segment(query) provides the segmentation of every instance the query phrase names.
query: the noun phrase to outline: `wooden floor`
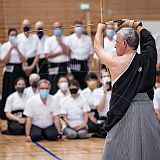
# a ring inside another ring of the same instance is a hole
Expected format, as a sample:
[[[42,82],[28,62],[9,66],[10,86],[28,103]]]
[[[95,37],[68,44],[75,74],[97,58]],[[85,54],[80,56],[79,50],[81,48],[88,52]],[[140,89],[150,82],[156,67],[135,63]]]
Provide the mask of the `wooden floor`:
[[[34,143],[26,143],[25,141],[25,137],[23,136],[15,136],[1,135],[0,133],[0,160],[101,160],[103,147],[104,143],[104,139],[96,138],[92,138],[80,140],[69,140],[65,139],[61,141],[55,141],[57,142],[51,141],[42,141],[38,143],[39,145],[40,143],[41,147]],[[59,159],[54,157],[55,154]],[[49,154],[47,150],[51,152]]]

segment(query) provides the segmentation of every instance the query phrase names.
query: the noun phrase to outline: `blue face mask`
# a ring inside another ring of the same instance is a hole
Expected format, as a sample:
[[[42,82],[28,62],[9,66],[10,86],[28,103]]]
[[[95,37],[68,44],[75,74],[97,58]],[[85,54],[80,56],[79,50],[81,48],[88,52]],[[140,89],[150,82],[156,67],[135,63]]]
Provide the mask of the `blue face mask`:
[[[83,32],[83,27],[75,27],[74,29],[75,33],[82,34]]]
[[[16,44],[17,42],[17,37],[15,36],[9,36],[9,40],[12,44]]]
[[[56,28],[55,30],[54,28],[54,35],[57,36],[61,36],[62,34],[62,30],[60,28]]]
[[[106,29],[106,34],[107,36],[112,38],[114,35],[114,30],[112,29]]]
[[[46,99],[48,97],[49,93],[49,89],[41,89],[39,90],[40,96],[41,98]]]

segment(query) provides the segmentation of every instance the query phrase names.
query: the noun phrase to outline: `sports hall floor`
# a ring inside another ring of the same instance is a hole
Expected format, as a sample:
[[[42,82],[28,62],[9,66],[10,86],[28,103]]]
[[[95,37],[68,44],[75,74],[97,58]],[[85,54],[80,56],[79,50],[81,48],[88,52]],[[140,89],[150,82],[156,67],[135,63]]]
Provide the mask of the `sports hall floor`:
[[[29,143],[25,142],[25,137],[23,136],[15,136],[1,135],[0,133],[0,160],[101,160],[103,147],[105,139],[96,138],[92,138],[80,140],[70,140],[64,139],[58,142],[50,141],[43,141],[36,143],[33,142]]]

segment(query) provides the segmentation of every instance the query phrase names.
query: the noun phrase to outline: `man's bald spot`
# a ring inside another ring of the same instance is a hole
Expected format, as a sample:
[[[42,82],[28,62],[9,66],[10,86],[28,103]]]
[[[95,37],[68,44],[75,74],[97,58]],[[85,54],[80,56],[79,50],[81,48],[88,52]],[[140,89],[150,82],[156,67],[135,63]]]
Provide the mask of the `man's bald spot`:
[[[55,28],[61,28],[62,27],[60,23],[61,22],[55,22],[53,26]]]
[[[39,28],[43,28],[44,27],[44,23],[42,21],[38,21],[35,25],[35,29],[37,30]]]
[[[106,29],[114,29],[114,23],[113,22],[109,22],[109,24],[107,24]]]
[[[22,23],[23,28],[25,26],[30,26],[30,21],[28,19],[24,19]]]

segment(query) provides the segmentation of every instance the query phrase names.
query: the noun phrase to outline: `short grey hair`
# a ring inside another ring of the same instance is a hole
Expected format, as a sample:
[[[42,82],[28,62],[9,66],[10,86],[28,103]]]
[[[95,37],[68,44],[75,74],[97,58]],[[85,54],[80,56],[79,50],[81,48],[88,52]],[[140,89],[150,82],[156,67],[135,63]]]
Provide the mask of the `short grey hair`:
[[[49,88],[51,88],[51,84],[49,80],[43,79],[38,82],[38,87],[43,83],[45,83],[49,85]]]
[[[119,34],[121,39],[124,40],[126,40],[129,46],[130,47],[134,49],[135,51],[138,47],[139,43],[139,36],[136,30],[132,28],[123,28],[116,33]]]
[[[32,73],[29,77],[29,81],[34,80],[32,81],[36,80],[34,81],[39,81],[40,79],[40,78],[39,74],[35,73]]]

